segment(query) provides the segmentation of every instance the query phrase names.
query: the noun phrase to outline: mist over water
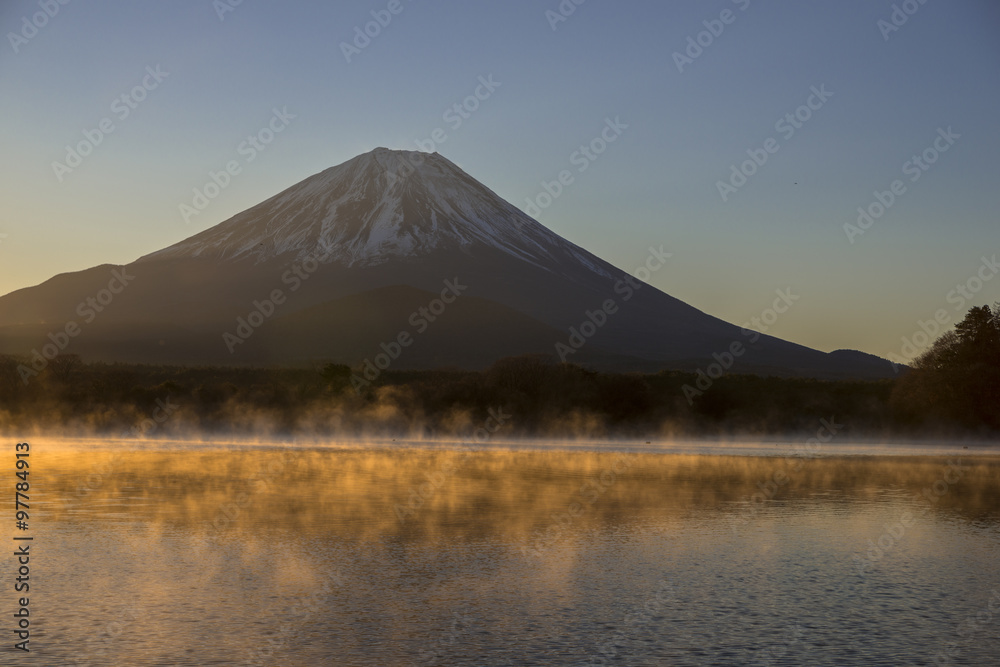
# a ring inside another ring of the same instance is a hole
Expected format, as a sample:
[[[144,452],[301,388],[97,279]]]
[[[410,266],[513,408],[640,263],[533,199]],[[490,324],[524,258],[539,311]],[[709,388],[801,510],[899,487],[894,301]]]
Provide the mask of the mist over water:
[[[980,453],[944,456],[854,456],[826,450],[822,457],[791,456],[787,446],[731,444],[724,456],[684,451],[684,445],[650,452],[624,447],[464,447],[460,443],[383,446],[332,443],[332,447],[185,445],[153,442],[131,452],[87,442],[33,441],[34,551],[39,554],[32,586],[32,657],[2,647],[4,664],[271,665],[927,664],[949,649],[954,664],[984,665],[996,660],[1000,580],[1000,457]]]

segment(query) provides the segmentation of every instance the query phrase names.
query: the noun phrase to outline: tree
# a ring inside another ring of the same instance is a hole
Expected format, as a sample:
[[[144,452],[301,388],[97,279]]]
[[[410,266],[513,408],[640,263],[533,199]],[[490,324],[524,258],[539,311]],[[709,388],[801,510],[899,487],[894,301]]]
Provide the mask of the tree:
[[[900,380],[892,396],[893,407],[898,415],[916,423],[931,421],[960,424],[975,429],[988,428],[1000,431],[1000,301],[991,310],[989,306],[973,307],[956,327],[936,340],[932,347],[915,360],[912,372]]]
[[[53,375],[60,381],[65,381],[77,370],[81,367],[82,363],[80,356],[76,354],[60,354],[50,361],[49,368]]]
[[[339,393],[344,390],[350,385],[351,375],[351,369],[348,365],[329,363],[321,369],[320,374],[327,383],[329,388],[335,393]]]

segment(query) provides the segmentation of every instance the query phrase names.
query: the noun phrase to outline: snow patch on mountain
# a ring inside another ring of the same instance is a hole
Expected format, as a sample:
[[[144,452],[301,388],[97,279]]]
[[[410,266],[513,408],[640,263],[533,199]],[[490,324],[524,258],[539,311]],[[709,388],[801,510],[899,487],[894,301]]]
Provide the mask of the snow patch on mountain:
[[[207,230],[160,251],[145,256],[138,261],[196,258],[262,263],[281,256],[293,262],[319,250],[331,252],[331,261],[350,267],[375,266],[399,258],[417,257],[454,249],[474,255],[478,247],[487,246],[549,271],[561,263],[581,264],[589,271],[612,279],[612,267],[585,250],[565,240],[507,202],[440,155],[378,148],[302,181],[275,196]]]

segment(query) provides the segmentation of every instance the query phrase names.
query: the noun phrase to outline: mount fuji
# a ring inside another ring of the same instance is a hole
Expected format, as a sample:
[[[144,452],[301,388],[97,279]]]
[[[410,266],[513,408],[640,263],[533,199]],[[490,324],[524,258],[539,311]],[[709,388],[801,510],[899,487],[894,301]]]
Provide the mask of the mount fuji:
[[[440,155],[379,148],[312,176],[214,227],[123,266],[104,265],[54,277],[41,284],[0,297],[0,353],[49,356],[55,349],[91,360],[155,363],[246,365],[303,365],[329,361],[356,365],[392,347],[394,368],[482,368],[505,356],[537,354],[597,368],[623,370],[694,369],[728,356],[738,342],[741,353],[732,357],[731,371],[824,377],[883,377],[892,374],[889,362],[853,350],[825,353],[741,328],[711,316],[643,282],[550,231]],[[663,249],[651,248],[651,261],[664,262]]]

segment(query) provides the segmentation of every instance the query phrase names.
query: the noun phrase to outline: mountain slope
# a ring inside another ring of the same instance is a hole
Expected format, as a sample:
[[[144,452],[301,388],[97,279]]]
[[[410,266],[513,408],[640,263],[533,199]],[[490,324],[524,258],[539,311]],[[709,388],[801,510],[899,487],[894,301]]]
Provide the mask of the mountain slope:
[[[449,279],[466,286],[462,296],[399,362],[408,367],[448,365],[483,367],[503,355],[561,351],[564,360],[651,371],[706,360],[749,338],[740,328],[708,315],[644,283],[548,230],[441,156],[380,148],[313,176],[214,227],[122,267],[104,266],[60,277],[0,298],[0,353],[25,353],[46,343],[53,328],[82,317],[79,304],[102,292],[115,271],[124,271],[130,281],[73,340],[71,349],[91,358],[166,361],[178,363],[303,363],[327,358],[354,364],[377,352],[386,338],[408,328],[413,300],[434,299]],[[859,353],[828,354],[766,336],[759,336],[734,367],[820,377],[888,375],[891,367]],[[231,344],[239,321],[253,316],[262,320],[243,344]],[[595,319],[591,337],[576,351],[570,331],[587,331]],[[281,297],[266,317],[255,313],[277,293]]]
[[[379,148],[307,179],[252,208],[208,230],[158,252],[140,258],[139,262],[186,258],[209,258],[221,260],[251,260],[259,264],[288,254],[301,258],[312,252],[329,253],[331,263],[351,268],[378,266],[393,259],[425,256],[434,252],[469,249],[478,245],[493,248],[544,269],[573,258],[602,276],[611,276],[600,260],[558,236],[480,184],[442,156]]]

